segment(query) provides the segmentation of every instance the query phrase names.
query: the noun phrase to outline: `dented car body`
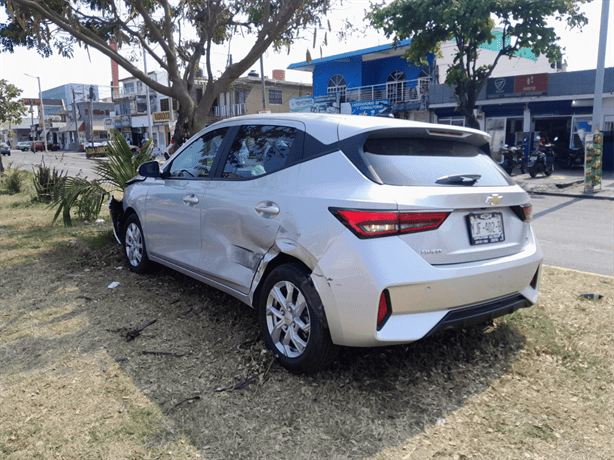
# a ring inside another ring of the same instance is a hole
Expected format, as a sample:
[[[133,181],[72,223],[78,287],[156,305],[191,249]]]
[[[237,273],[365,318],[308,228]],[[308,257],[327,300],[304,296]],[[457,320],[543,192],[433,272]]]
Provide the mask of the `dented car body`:
[[[122,202],[112,199],[110,204],[117,241],[122,243],[130,269],[143,273],[152,261],[160,263],[224,291],[258,310],[265,343],[290,371],[315,371],[331,363],[339,346],[379,346],[413,342],[441,330],[465,327],[533,305],[537,299],[542,252],[530,226],[531,210],[528,195],[487,155],[488,135],[476,130],[382,118],[309,114],[241,116],[209,126],[179,149],[160,170],[157,162],[145,163],[126,190]]]

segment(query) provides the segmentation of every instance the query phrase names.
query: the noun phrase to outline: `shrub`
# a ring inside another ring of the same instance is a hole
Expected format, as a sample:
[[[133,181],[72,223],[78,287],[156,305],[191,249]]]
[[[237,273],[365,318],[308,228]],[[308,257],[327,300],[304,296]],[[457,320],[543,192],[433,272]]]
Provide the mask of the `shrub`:
[[[150,160],[150,150],[152,139],[148,140],[137,154],[132,152],[124,137],[117,131],[112,131],[112,138],[107,147],[107,160],[97,165],[94,170],[100,178],[91,182],[80,178],[68,177],[57,190],[57,195],[50,207],[57,207],[54,219],[54,223],[61,214],[65,226],[72,226],[71,213],[72,208],[76,209],[78,217],[91,220],[97,217],[109,192],[104,186],[123,191],[126,186],[126,182],[133,178],[137,173],[138,167],[144,162]]]
[[[7,168],[2,179],[2,189],[3,193],[12,194],[16,194],[21,192],[23,187],[23,181],[25,177],[25,173],[17,168],[11,168],[12,164],[13,163],[9,163]]]
[[[44,164],[44,163],[37,165],[37,169],[33,168],[34,175],[33,180],[35,190],[38,201],[45,203],[50,203],[56,200],[59,190],[65,183],[67,179],[66,172],[56,170],[56,168],[51,169]]]

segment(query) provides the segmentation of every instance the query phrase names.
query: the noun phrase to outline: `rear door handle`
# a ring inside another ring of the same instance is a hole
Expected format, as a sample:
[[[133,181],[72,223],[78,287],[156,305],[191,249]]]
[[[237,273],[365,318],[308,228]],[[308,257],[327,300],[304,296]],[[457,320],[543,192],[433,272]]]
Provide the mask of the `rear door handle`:
[[[266,202],[261,202],[256,205],[255,210],[260,214],[265,216],[263,217],[272,217],[279,214],[280,210],[279,206],[275,203],[268,201],[264,201]]]
[[[197,196],[193,194],[188,195],[184,196],[183,201],[185,204],[190,205],[195,205],[199,203],[199,200]]]

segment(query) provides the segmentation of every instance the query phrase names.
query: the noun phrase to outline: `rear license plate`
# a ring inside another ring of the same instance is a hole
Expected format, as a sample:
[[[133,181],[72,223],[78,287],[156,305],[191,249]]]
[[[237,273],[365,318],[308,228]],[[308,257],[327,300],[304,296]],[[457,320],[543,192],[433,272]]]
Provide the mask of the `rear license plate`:
[[[505,240],[502,213],[498,212],[491,213],[469,214],[467,217],[471,245],[477,245],[491,243],[501,242]]]

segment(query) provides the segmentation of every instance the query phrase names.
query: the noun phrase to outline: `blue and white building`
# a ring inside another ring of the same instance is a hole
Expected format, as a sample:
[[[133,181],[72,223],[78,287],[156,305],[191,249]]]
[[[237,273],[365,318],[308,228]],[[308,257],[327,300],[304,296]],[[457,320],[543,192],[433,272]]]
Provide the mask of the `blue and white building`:
[[[430,87],[436,80],[434,61],[434,56],[428,56],[429,66],[416,66],[409,63],[402,57],[410,40],[404,40],[396,48],[389,44],[298,63],[292,64],[287,69],[311,72],[313,76],[313,96],[292,99],[290,107],[291,111],[304,111],[342,113],[368,115],[379,115],[392,114],[396,117],[420,120],[428,120],[428,92]]]
[[[583,148],[584,135],[592,131],[593,103],[601,103],[603,118],[599,123],[604,135],[604,170],[613,170],[614,118],[614,68],[606,69],[602,101],[594,102],[596,70],[566,72],[565,66],[558,64],[551,65],[544,56],[537,57],[529,50],[523,49],[514,57],[500,59],[493,76],[478,97],[475,113],[481,128],[492,135],[492,154],[497,160],[501,146],[517,144],[529,133],[548,136],[551,141],[556,137],[561,145],[572,149]],[[313,96],[291,99],[290,110],[368,115],[392,115],[399,118],[464,126],[465,119],[456,109],[457,103],[453,89],[443,83],[448,66],[452,64],[455,42],[442,43],[442,58],[428,57],[429,66],[413,66],[402,57],[410,42],[405,39],[396,48],[389,44],[345,53],[289,65],[289,69],[311,72],[313,76]],[[478,65],[491,63],[498,52],[496,39],[490,44],[481,45]]]

